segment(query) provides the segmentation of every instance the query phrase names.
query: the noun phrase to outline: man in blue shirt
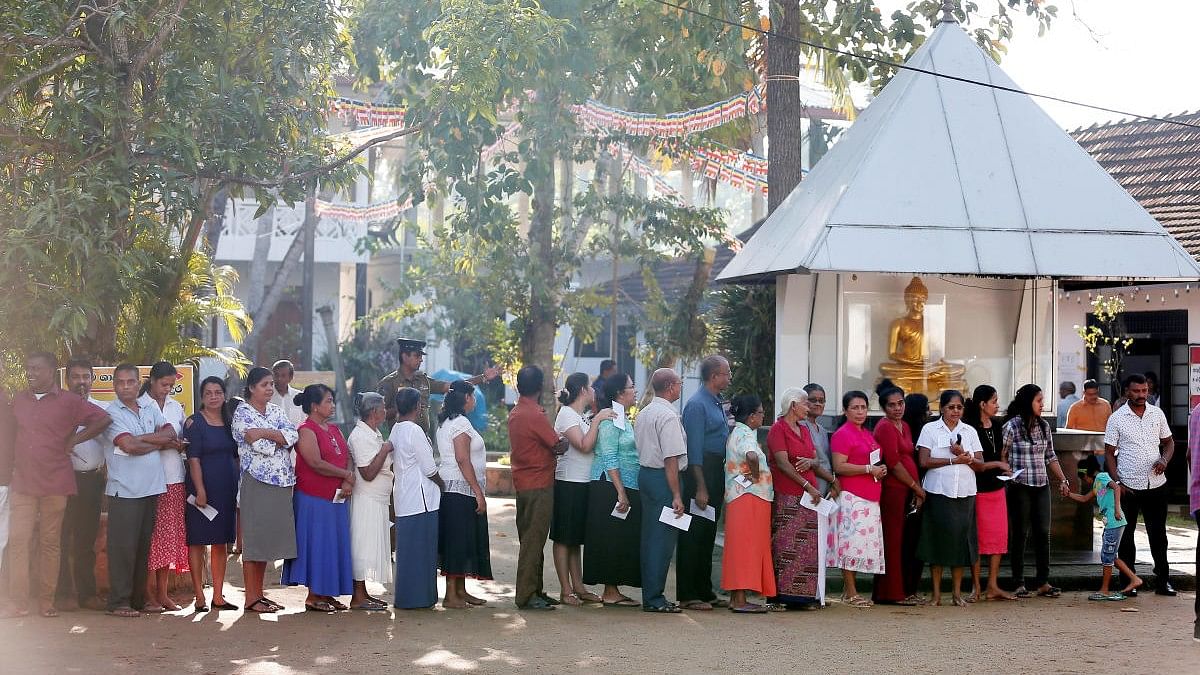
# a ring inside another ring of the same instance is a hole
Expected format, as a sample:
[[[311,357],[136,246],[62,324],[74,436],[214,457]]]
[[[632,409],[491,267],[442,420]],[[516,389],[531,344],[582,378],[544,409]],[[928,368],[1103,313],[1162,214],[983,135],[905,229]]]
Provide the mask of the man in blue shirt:
[[[730,385],[731,373],[728,361],[720,355],[710,355],[702,360],[700,370],[703,387],[689,399],[683,411],[682,420],[686,438],[689,470],[684,472],[683,501],[685,508],[693,498],[701,509],[711,504],[716,509],[718,520],[724,501],[725,462],[726,444],[732,426],[727,403],[720,398],[720,393]],[[712,586],[712,562],[717,523],[696,516],[687,532],[681,533],[677,548],[677,593],[680,604],[683,609],[704,610],[728,606],[727,602],[717,599]]]

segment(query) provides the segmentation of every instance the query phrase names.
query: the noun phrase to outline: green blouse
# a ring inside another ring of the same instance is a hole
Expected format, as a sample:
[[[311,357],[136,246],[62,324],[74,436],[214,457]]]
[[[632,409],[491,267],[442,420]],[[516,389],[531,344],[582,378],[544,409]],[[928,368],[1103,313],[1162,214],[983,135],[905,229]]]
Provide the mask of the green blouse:
[[[591,473],[591,480],[608,480],[606,472],[612,469],[617,469],[623,485],[628,489],[638,489],[639,459],[632,427],[627,418],[624,429],[618,429],[610,419],[601,422],[594,450],[594,457]]]

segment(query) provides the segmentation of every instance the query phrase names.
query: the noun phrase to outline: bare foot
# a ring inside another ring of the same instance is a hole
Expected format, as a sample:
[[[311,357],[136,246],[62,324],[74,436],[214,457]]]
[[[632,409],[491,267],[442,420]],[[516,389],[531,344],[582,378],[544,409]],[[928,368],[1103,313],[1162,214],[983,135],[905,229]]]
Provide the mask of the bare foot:
[[[1016,596],[1001,589],[995,589],[993,590],[989,590],[985,597],[989,600],[1017,600]]]
[[[466,602],[462,600],[443,600],[442,604],[443,608],[450,609],[464,609],[469,607],[470,605]]]
[[[1143,585],[1144,581],[1139,577],[1134,577],[1128,586],[1122,590],[1122,593],[1127,593],[1131,590],[1137,589]]]

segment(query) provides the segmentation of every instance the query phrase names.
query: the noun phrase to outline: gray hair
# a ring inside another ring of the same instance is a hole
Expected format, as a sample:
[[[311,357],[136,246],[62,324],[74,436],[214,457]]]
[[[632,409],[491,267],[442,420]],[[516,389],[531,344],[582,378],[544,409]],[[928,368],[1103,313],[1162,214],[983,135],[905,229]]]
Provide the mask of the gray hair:
[[[357,404],[358,414],[361,419],[365,420],[376,410],[385,407],[385,400],[383,396],[375,392],[365,392],[360,394]]]
[[[781,417],[787,414],[794,403],[802,401],[806,402],[808,398],[808,394],[804,389],[796,387],[792,387],[785,390],[780,397],[780,411],[779,416]]]

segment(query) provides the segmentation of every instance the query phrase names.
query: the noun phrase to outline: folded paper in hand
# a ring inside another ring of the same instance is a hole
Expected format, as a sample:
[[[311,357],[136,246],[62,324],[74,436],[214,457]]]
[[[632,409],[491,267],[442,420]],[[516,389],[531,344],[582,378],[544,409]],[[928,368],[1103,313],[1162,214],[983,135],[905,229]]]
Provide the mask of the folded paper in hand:
[[[823,498],[819,503],[814,504],[812,495],[806,493],[802,498],[801,505],[808,509],[813,510],[824,516],[829,516],[838,510],[838,506],[835,501],[829,498]]]
[[[997,479],[1003,481],[1008,481],[1012,480],[1016,478],[1024,472],[1024,468],[1017,470],[1010,475],[1001,475],[997,476]]]
[[[715,523],[717,518],[715,507],[710,505],[702,509],[699,507],[695,499],[691,499],[689,507],[689,513],[698,516],[702,517]]]
[[[196,506],[196,499],[195,495],[188,495],[186,502],[199,510],[207,519],[211,521],[215,519],[219,512],[213,507],[207,504],[203,507]]]
[[[619,511],[620,502],[618,502],[614,507],[613,511],[611,512],[611,516],[622,520],[625,520],[628,516],[630,512],[630,509],[628,509],[623,512]]]
[[[622,430],[626,429],[626,422],[625,407],[621,404],[615,401],[612,404],[612,410],[616,416],[612,421],[615,427]]]
[[[659,521],[677,528],[683,531],[687,531],[690,527],[692,520],[692,516],[685,514],[677,516],[671,507],[663,506],[660,516]]]

